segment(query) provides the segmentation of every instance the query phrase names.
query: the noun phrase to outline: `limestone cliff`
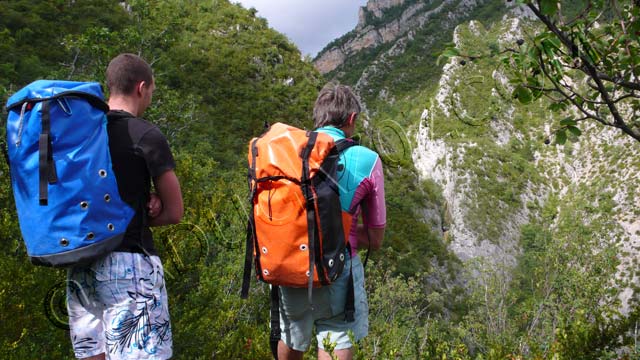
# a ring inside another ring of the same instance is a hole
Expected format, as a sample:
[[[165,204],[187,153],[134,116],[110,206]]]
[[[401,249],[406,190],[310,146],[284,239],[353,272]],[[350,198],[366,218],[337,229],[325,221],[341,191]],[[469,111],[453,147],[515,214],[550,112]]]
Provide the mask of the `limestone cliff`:
[[[411,37],[411,31],[422,27],[426,22],[438,18],[445,18],[452,24],[471,9],[483,3],[481,0],[369,0],[367,4],[359,9],[359,22],[354,30],[333,42],[320,52],[314,61],[315,66],[321,73],[325,74],[335,70],[345,63],[347,58],[367,49],[373,49],[385,44],[392,44],[406,36]]]
[[[597,234],[609,240],[624,239],[624,248],[628,253],[640,242],[639,223],[634,218],[634,205],[640,202],[630,186],[615,179],[634,179],[640,171],[638,162],[628,157],[616,159],[628,147],[638,146],[614,131],[591,126],[583,129],[584,135],[573,143],[562,146],[545,146],[543,140],[551,136],[554,119],[543,103],[527,107],[511,103],[509,83],[496,61],[489,59],[463,63],[458,59],[439,66],[433,60],[442,43],[452,42],[465,53],[481,53],[490,47],[507,48],[524,36],[529,14],[500,1],[464,0],[422,1],[370,1],[360,12],[360,22],[354,31],[325,49],[315,62],[318,68],[332,63],[329,75],[353,85],[363,100],[374,124],[391,119],[399,124],[413,140],[412,159],[421,179],[435,182],[441,188],[444,203],[438,219],[425,219],[442,226],[441,235],[452,252],[461,260],[483,259],[514,267],[521,252],[520,235],[521,227],[540,220],[542,207],[552,198],[570,204],[593,201],[588,198],[605,191],[616,202],[615,219],[608,234]],[[492,20],[490,29],[478,21],[461,21],[474,16]],[[599,189],[604,173],[609,180],[604,189]],[[612,215],[595,211],[590,216],[601,218]],[[553,224],[544,224],[553,232]],[[564,212],[558,206],[558,217]],[[604,150],[596,144],[605,144]]]

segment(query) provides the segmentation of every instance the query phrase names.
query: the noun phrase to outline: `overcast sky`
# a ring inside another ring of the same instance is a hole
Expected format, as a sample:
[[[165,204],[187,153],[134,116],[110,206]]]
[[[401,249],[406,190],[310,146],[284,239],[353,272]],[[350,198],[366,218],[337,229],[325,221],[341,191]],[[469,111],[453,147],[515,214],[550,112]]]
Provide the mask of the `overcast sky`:
[[[297,45],[303,55],[309,55],[313,57],[326,45],[334,39],[354,29],[358,21],[358,8],[366,4],[367,0],[234,0],[246,8],[255,7],[258,11],[258,16],[266,18],[270,27],[284,34]]]

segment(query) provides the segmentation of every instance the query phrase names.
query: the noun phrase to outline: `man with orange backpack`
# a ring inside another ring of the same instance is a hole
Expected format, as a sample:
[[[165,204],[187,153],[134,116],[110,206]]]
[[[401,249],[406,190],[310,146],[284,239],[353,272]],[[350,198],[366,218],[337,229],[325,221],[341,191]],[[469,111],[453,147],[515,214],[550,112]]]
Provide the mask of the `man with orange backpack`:
[[[279,312],[281,333],[277,351],[279,359],[302,359],[304,353],[310,346],[313,328],[316,328],[319,359],[330,359],[331,355],[324,348],[323,342],[327,341],[332,344],[335,356],[339,359],[351,359],[353,355],[353,345],[348,334],[350,330],[357,342],[368,334],[368,306],[364,283],[364,267],[357,253],[358,249],[378,250],[383,239],[386,222],[386,210],[384,198],[384,179],[381,160],[378,154],[365,147],[352,144],[342,151],[339,156],[335,181],[338,185],[341,210],[351,215],[351,224],[348,236],[350,251],[345,250],[346,259],[342,273],[330,285],[313,289],[311,303],[306,289],[281,286],[279,296]],[[358,115],[361,111],[360,102],[349,87],[330,83],[321,90],[315,103],[313,116],[316,132],[330,135],[337,142],[349,139],[354,134]],[[352,276],[355,301],[355,316],[353,321],[346,321],[345,306],[351,276]],[[363,224],[358,223],[361,216]]]

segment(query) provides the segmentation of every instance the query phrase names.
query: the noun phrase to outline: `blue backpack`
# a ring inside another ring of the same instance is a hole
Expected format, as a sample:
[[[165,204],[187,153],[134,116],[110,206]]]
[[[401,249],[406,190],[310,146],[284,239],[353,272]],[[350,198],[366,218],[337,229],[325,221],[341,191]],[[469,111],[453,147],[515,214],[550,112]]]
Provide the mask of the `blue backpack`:
[[[121,199],[111,164],[108,142],[106,113],[108,109],[100,84],[96,83],[38,80],[21,89],[8,99],[7,142],[12,187],[21,231],[29,257],[33,264],[58,267],[87,263],[110,252],[120,245],[126,229],[135,211]]]

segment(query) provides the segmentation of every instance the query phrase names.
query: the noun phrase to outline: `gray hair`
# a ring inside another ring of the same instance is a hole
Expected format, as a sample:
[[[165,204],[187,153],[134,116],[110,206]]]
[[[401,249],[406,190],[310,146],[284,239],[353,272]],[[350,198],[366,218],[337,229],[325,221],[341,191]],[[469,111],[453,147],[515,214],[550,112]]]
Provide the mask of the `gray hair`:
[[[345,126],[350,114],[355,113],[357,114],[361,112],[361,106],[359,100],[353,92],[350,87],[334,83],[327,83],[320,92],[315,103],[313,112],[314,126],[318,128],[325,126],[332,126],[340,128]]]

